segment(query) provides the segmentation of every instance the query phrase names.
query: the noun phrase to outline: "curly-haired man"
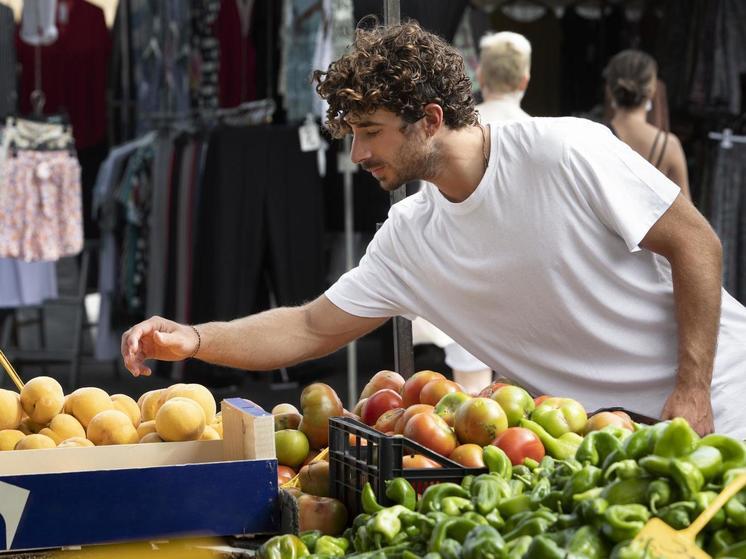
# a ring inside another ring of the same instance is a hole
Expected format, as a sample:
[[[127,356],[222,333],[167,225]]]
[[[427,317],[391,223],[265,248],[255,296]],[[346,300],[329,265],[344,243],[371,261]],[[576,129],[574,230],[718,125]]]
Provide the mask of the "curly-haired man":
[[[578,118],[534,119],[489,128],[479,125],[460,57],[450,46],[412,22],[393,27],[358,32],[351,50],[316,76],[318,93],[329,102],[328,126],[335,135],[353,134],[351,159],[373,174],[386,191],[414,179],[429,181],[423,190],[395,205],[359,264],[315,301],[296,308],[280,308],[230,322],[186,326],[155,317],[131,328],[122,338],[122,353],[132,374],[150,374],[144,359],[181,359],[192,356],[214,363],[254,370],[271,369],[324,355],[376,328],[393,315],[423,316],[496,370],[504,372],[535,391],[575,397],[590,408],[616,404],[650,415],[685,416],[701,434],[714,430],[746,438],[746,413],[741,402],[746,376],[746,310],[720,288],[721,246],[715,233],[674,184],[602,126]]]

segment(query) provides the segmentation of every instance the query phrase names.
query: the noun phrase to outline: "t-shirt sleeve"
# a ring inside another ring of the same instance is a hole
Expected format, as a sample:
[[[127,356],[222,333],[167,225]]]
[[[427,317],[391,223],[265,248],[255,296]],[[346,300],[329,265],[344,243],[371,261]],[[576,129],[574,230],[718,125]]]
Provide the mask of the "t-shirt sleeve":
[[[639,244],[651,228],[672,204],[680,191],[678,186],[626,144],[618,139],[604,126],[596,124],[588,124],[577,134],[570,134],[565,144],[565,162],[569,167],[574,184],[593,212],[608,228],[618,234],[632,253],[641,249]]]
[[[375,318],[395,316],[401,315],[413,320],[416,316],[406,309],[400,302],[405,291],[401,276],[398,272],[402,264],[396,261],[397,255],[392,242],[393,228],[390,217],[374,236],[358,266],[341,276],[324,294],[336,306],[353,315],[362,317]]]

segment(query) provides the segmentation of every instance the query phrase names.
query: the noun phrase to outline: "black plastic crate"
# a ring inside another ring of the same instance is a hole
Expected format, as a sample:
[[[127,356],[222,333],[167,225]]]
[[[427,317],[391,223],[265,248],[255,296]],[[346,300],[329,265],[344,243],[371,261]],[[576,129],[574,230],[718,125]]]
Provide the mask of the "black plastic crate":
[[[383,505],[393,504],[385,495],[385,481],[401,476],[409,481],[420,495],[428,486],[442,482],[460,483],[465,475],[486,473],[488,468],[467,468],[403,436],[387,436],[356,420],[345,417],[332,417],[329,421],[329,453],[331,496],[343,502],[346,506],[351,518],[362,512],[360,505],[360,495],[366,482],[370,482],[379,503]],[[414,469],[403,469],[402,464],[403,457],[410,454],[420,454],[440,464],[442,468]]]

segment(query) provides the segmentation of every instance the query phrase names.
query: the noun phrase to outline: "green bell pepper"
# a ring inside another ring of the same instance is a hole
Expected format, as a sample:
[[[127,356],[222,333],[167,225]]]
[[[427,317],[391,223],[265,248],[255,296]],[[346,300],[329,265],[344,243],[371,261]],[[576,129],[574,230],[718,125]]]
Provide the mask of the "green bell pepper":
[[[674,458],[671,462],[671,476],[678,486],[684,500],[693,500],[695,496],[702,488],[704,484],[704,477],[701,471],[693,464],[680,459]]]
[[[363,511],[367,514],[374,514],[386,508],[379,504],[376,497],[370,482],[366,482],[361,493],[361,504]]]
[[[477,511],[484,515],[495,509],[499,502],[504,499],[511,497],[512,493],[511,488],[508,482],[500,476],[493,474],[483,474],[474,479],[471,485],[470,490],[472,501]]]
[[[523,559],[564,559],[566,555],[566,551],[561,546],[546,535],[539,535],[534,537]]]
[[[501,559],[505,556],[506,550],[505,542],[499,532],[491,526],[477,526],[469,532],[462,546],[462,555],[463,559]]]
[[[612,464],[604,470],[604,478],[609,481],[629,479],[642,477],[643,471],[635,459],[625,459],[624,460],[618,461]]]
[[[440,547],[439,552],[442,559],[460,559],[462,548],[461,544],[457,541],[450,538],[446,538],[443,542]]]
[[[604,534],[611,540],[615,542],[619,542],[634,538],[650,517],[650,513],[646,507],[640,504],[628,504],[626,505],[612,505],[607,508],[604,514],[604,523],[602,529]]]
[[[460,543],[464,542],[469,532],[478,525],[472,520],[464,518],[449,518],[437,523],[430,537],[428,548],[428,552],[439,552],[444,541],[448,538],[454,539]]]
[[[581,494],[589,490],[596,488],[601,480],[602,476],[602,471],[598,468],[590,464],[587,464],[579,470],[575,472],[565,484],[563,489],[564,497],[564,502],[570,502],[575,495]]]
[[[639,459],[638,462],[642,469],[654,476],[671,476],[671,458],[663,457],[655,455],[648,455]]]
[[[461,483],[461,487],[468,491],[472,490],[471,489],[471,486],[476,477],[475,475],[471,474],[464,476]]]
[[[325,554],[331,557],[343,557],[349,547],[349,541],[344,538],[337,538],[327,535],[323,535],[316,540],[314,553],[321,554]]]
[[[735,468],[746,467],[746,445],[743,443],[726,435],[714,434],[705,436],[701,441],[701,444],[713,447],[720,451],[723,460],[722,467],[722,471],[726,472]]]
[[[614,548],[610,556],[610,559],[662,559],[659,557],[654,557],[648,549],[648,546],[638,541],[633,540],[618,543]]]
[[[608,555],[608,550],[606,545],[598,530],[590,526],[583,526],[574,532],[566,546],[568,557],[574,559],[605,559]]]
[[[659,509],[657,516],[673,528],[677,530],[683,529],[690,525],[697,505],[692,501],[678,501]]]
[[[746,559],[746,539],[737,543],[732,544],[720,552],[717,556],[719,558],[721,557],[731,559]]]
[[[405,507],[399,505],[395,505],[384,509],[376,513],[370,518],[366,524],[368,534],[375,542],[375,536],[380,535],[388,544],[392,544],[396,536],[401,532],[402,524],[401,515],[411,511]]]
[[[665,506],[671,503],[673,499],[673,491],[669,480],[664,478],[653,480],[650,484],[649,483],[645,496],[645,500],[648,504],[651,511],[656,514],[660,508]]]
[[[506,543],[507,559],[522,559],[528,551],[533,539],[531,536],[523,536]]]
[[[723,471],[723,461],[721,452],[717,448],[707,445],[701,444],[698,448],[690,454],[683,457],[680,459],[697,467],[704,477],[705,482],[720,477]]]
[[[512,463],[504,451],[498,447],[493,445],[488,445],[483,448],[483,461],[491,474],[495,474],[506,480],[510,479],[512,475]]]
[[[462,497],[450,496],[442,499],[441,504],[441,510],[446,514],[450,516],[458,516],[465,512],[475,510],[471,500]]]
[[[469,492],[458,484],[447,482],[430,486],[425,491],[417,506],[417,510],[422,513],[441,510],[441,503],[443,498],[453,496],[465,498],[470,498]]]
[[[582,441],[582,437],[573,433],[567,433],[557,438],[548,433],[542,426],[535,422],[524,418],[519,421],[520,426],[531,430],[539,437],[547,453],[555,459],[563,460],[569,458],[574,457],[576,452]]]
[[[258,554],[261,559],[297,559],[307,557],[310,553],[307,547],[299,537],[291,534],[273,536],[260,547]]]
[[[410,510],[415,510],[417,498],[417,494],[411,484],[405,479],[400,477],[392,480],[386,480],[386,497],[398,504],[404,506]]]
[[[505,521],[500,514],[499,510],[496,508],[491,511],[484,517],[488,524],[492,527],[497,530],[501,530],[505,525]]]
[[[533,508],[538,507],[549,494],[551,491],[551,484],[549,479],[544,477],[537,482],[532,490],[529,494],[529,498],[531,502]]]
[[[528,494],[522,494],[502,500],[498,505],[498,511],[503,518],[508,518],[520,512],[531,510],[532,503]]]
[[[611,505],[643,504],[647,502],[646,495],[648,491],[650,482],[649,478],[632,478],[628,479],[618,480],[604,487],[601,496]]]
[[[623,445],[623,451],[628,458],[636,460],[652,453],[654,446],[654,431],[649,427],[644,427],[631,434],[625,441]]]
[[[698,446],[700,442],[700,437],[690,426],[686,420],[678,416],[672,420],[662,432],[654,447],[654,454],[663,457],[673,458],[685,456],[691,454]]]
[[[729,500],[724,507],[728,526],[735,528],[742,528],[746,527],[746,492],[740,492]]]
[[[717,497],[718,493],[711,491],[704,491],[697,494],[694,501],[696,506],[692,518],[692,520],[701,514],[708,505]],[[712,531],[716,531],[724,526],[726,519],[726,515],[725,511],[722,507],[707,524],[706,529]]]
[[[324,534],[319,530],[308,530],[310,531],[305,531],[299,534],[299,537],[304,544],[308,549],[310,553],[316,553],[315,549],[317,540]]]
[[[603,525],[605,521],[605,513],[609,506],[608,502],[604,499],[599,497],[595,499],[588,499],[580,502],[576,507],[574,513],[581,519],[583,523],[600,529]]]
[[[516,538],[527,535],[534,536],[544,533],[556,522],[557,518],[556,514],[545,509],[539,509],[539,510],[528,513],[514,528],[504,535],[505,541],[510,541]]]
[[[611,453],[621,451],[622,449],[622,442],[609,431],[599,430],[587,434],[576,451],[575,458],[582,463],[588,463],[594,466],[602,464]]]
[[[713,534],[707,547],[707,551],[711,556],[716,557],[724,550],[735,542],[735,537],[728,529],[719,529]]]

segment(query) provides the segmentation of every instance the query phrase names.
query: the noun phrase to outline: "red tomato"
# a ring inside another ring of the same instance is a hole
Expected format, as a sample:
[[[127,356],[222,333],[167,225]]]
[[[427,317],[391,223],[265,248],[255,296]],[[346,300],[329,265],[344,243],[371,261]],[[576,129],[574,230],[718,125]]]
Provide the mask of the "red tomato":
[[[457,446],[457,440],[455,435],[451,429],[444,420],[432,412],[418,414],[411,418],[405,426],[403,435],[444,456],[449,456]]]
[[[402,461],[402,465],[404,469],[436,468],[441,468],[442,466],[438,463],[422,455],[417,454],[413,455],[404,455]]]
[[[468,443],[459,446],[453,451],[449,457],[452,460],[466,467],[480,468],[485,466],[483,459],[483,450],[481,446],[472,443]]]
[[[382,389],[370,396],[363,406],[361,417],[364,423],[368,425],[374,425],[380,416],[385,412],[389,410],[402,407],[402,398],[398,393],[390,389]]]
[[[406,381],[402,388],[401,393],[403,400],[403,407],[408,407],[412,405],[421,403],[420,400],[420,392],[426,383],[432,380],[445,378],[441,373],[427,370],[417,372],[408,379]]]
[[[545,455],[545,450],[538,436],[532,431],[528,429],[519,427],[511,427],[506,430],[497,437],[492,444],[503,450],[510,459],[513,465],[517,465],[522,464],[525,458],[530,458],[538,462],[542,460]]]
[[[405,381],[405,379],[398,373],[391,371],[384,370],[376,373],[366,385],[360,395],[360,399],[368,398],[376,392],[383,389],[388,388],[400,393]]]
[[[551,397],[548,395],[541,395],[533,399],[536,407],[537,407],[547,399]]]
[[[419,398],[421,403],[434,406],[447,394],[457,392],[463,392],[463,388],[456,382],[446,379],[436,379],[430,381],[424,385],[420,392]]]
[[[393,432],[396,424],[399,419],[405,412],[405,408],[395,408],[387,411],[380,415],[374,425],[374,429],[384,433],[392,431]]]
[[[402,434],[407,422],[416,414],[434,411],[434,407],[426,404],[416,404],[406,408],[405,412],[399,419],[395,425],[394,431],[398,434]]]
[[[278,465],[277,475],[278,481],[278,485],[282,485],[290,481],[294,476],[295,478],[296,473],[293,469],[287,466],[282,465]]]

